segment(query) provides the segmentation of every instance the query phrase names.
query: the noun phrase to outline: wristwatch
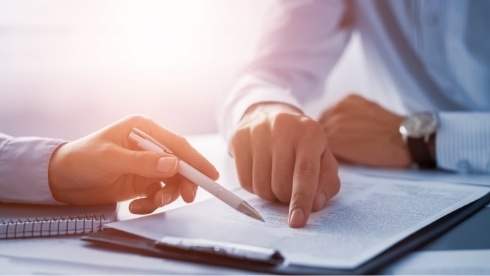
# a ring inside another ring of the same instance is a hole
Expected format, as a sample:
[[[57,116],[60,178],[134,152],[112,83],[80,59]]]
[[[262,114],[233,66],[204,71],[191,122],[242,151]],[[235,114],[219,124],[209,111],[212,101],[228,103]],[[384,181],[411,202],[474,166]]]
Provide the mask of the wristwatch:
[[[413,161],[417,164],[420,169],[432,169],[436,167],[435,159],[432,155],[429,148],[430,137],[435,135],[439,124],[436,114],[428,112],[422,112],[420,113],[416,113],[409,116],[401,123],[399,130],[404,141],[407,145]]]

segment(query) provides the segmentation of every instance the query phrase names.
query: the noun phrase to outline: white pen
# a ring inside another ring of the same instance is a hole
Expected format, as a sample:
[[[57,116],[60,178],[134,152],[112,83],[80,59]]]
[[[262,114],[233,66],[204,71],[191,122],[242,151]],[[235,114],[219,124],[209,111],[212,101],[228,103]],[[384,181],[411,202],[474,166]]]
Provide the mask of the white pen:
[[[228,205],[242,213],[258,220],[264,221],[261,215],[245,201],[233,193],[211,179],[199,171],[182,160],[179,159],[179,173],[197,185],[210,193]],[[170,150],[152,137],[137,128],[133,128],[128,137],[129,140],[135,142],[141,149],[150,151],[163,152],[174,154]]]

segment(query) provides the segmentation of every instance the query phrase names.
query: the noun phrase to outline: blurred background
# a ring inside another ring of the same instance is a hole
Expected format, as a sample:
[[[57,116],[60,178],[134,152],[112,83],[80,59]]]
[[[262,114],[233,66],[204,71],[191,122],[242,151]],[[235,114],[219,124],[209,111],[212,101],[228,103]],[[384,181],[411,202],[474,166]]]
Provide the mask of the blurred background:
[[[250,56],[260,30],[267,1],[261,0],[171,0],[149,1],[93,0],[0,0],[0,131],[11,135],[46,136],[67,139],[75,139],[90,133],[129,114],[139,113],[147,115],[170,129],[185,135],[212,133],[217,131],[216,117],[221,98],[231,87],[238,71]],[[326,86],[333,98],[339,98],[344,92],[361,90],[365,81],[362,73],[363,59],[356,36]],[[320,107],[311,106],[312,114]],[[357,70],[348,70],[354,66]]]

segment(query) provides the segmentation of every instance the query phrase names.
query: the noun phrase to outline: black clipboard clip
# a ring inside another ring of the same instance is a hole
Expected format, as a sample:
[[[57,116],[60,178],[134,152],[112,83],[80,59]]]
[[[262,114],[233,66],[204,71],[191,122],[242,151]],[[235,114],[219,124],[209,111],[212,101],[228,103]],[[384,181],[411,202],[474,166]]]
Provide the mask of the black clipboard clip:
[[[203,239],[187,238],[171,236],[166,236],[155,242],[155,247],[161,250],[169,251],[175,251],[176,253],[214,256],[237,261],[244,261],[267,265],[279,265],[283,263],[285,259],[279,251],[271,248],[248,245]]]
[[[284,268],[288,266],[288,263],[280,252],[275,249],[209,240],[195,239],[167,236],[159,240],[153,240],[111,228],[106,228],[101,231],[96,232],[82,237],[82,240],[90,242],[89,246],[99,247],[114,250],[124,250],[135,253],[139,252],[145,255],[199,263],[211,265],[223,266],[251,271],[261,272],[282,273]]]

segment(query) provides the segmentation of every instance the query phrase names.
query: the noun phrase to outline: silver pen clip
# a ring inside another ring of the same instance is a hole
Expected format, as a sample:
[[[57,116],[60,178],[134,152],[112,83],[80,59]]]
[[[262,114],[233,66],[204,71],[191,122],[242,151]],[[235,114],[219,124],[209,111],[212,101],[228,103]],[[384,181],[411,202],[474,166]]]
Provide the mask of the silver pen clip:
[[[234,243],[214,241],[214,240],[186,238],[170,236],[166,236],[156,242],[155,246],[160,249],[172,250],[176,250],[184,252],[192,252],[205,254],[218,255],[232,259],[245,260],[273,265],[277,265],[284,262],[284,258],[278,250],[270,248],[247,245]]]
[[[129,133],[129,138],[133,140],[134,142],[138,142],[142,140],[148,140],[159,147],[167,153],[172,154],[174,153],[165,146],[159,142],[154,138],[142,131],[137,128],[133,128],[130,134]]]

